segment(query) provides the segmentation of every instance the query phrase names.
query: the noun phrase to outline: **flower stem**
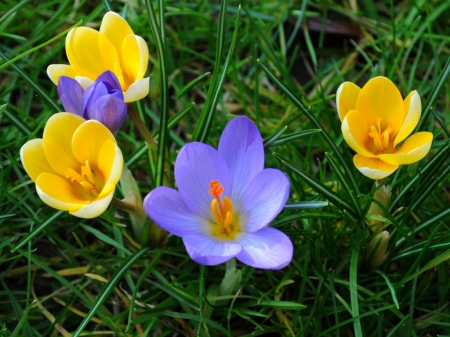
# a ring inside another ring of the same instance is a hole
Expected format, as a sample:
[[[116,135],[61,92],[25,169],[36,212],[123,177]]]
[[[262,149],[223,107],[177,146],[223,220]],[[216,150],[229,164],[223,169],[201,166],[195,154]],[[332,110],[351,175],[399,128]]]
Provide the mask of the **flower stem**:
[[[138,130],[146,142],[156,147],[157,145],[150,132],[141,119],[136,110],[134,104],[127,104],[127,108],[128,114],[131,119],[135,124]]]
[[[236,258],[232,258],[226,262],[226,273],[230,271],[232,271],[236,269]]]
[[[127,202],[125,202],[116,198],[113,198],[111,202],[111,204],[117,208],[130,212],[135,212],[136,210],[134,205]]]

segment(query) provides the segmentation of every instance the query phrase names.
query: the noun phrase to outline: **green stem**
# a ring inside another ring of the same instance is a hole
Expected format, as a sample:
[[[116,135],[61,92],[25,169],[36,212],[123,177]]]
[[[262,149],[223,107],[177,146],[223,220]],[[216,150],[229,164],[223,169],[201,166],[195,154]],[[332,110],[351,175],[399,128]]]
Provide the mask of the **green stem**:
[[[226,262],[226,273],[227,273],[236,269],[236,258],[232,258]]]
[[[110,204],[117,208],[124,210],[128,212],[135,212],[136,210],[135,206],[127,202],[125,202],[116,198],[113,198]]]
[[[138,114],[135,108],[134,104],[127,104],[127,108],[128,114],[130,118],[134,123],[142,136],[147,143],[155,146],[155,148],[157,143],[156,143],[147,127],[146,127],[144,123]]]

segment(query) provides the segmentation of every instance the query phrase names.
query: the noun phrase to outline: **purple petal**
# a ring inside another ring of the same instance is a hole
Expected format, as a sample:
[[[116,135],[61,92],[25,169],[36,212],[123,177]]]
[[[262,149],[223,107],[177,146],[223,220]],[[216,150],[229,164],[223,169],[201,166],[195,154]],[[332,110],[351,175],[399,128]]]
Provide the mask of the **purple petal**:
[[[279,170],[275,169],[265,169],[257,174],[251,182],[242,197],[242,202],[240,205],[240,222],[245,232],[255,232],[268,224],[279,214],[286,202],[289,194],[290,183],[286,175]]]
[[[126,117],[127,113],[127,107],[124,101],[118,98],[111,95],[106,95],[101,97],[94,101],[92,101],[86,106],[85,110],[85,114],[88,119],[92,119],[96,120],[100,122],[104,125],[115,135],[116,135]]]
[[[231,258],[235,257],[241,250],[241,246],[239,243],[222,241],[217,241],[204,234],[199,233],[195,234],[184,235],[182,238],[189,256],[195,261],[200,264],[207,265],[216,265],[225,262]]]
[[[201,233],[208,229],[209,225],[206,220],[200,217],[196,217],[184,203],[178,191],[167,187],[158,187],[149,193],[144,200],[144,208],[148,216],[159,226],[177,236],[183,236],[188,234]]]
[[[87,88],[83,94],[82,107],[85,117],[86,115],[86,108],[89,104],[93,104],[95,102],[101,97],[109,94],[108,85],[104,82],[97,82],[96,80],[96,82]]]
[[[76,80],[66,76],[61,76],[58,81],[57,92],[63,106],[66,112],[73,113],[80,116],[83,116],[82,102],[83,92],[83,88]]]
[[[244,116],[235,118],[228,123],[221,136],[218,149],[219,153],[224,157],[229,169],[232,182],[232,200],[238,202],[243,193],[256,174],[263,170],[264,166],[264,151],[262,138],[257,128],[250,119]]]
[[[114,73],[108,70],[103,73],[97,78],[96,82],[105,82],[109,84],[113,89],[120,91],[121,94],[122,92],[122,99],[123,97],[122,89],[118,79]]]
[[[291,262],[293,254],[293,245],[290,239],[285,234],[278,230],[270,227],[266,227],[252,233],[242,233],[237,241],[243,246],[241,252],[237,255],[237,259],[246,264],[252,267],[263,269],[272,269],[274,270],[283,268]]]
[[[216,179],[225,188],[222,197],[229,196],[230,188],[230,181],[228,168],[224,160],[217,150],[208,145],[196,142],[187,144],[180,150],[175,163],[175,178],[181,196],[186,205],[190,208],[192,212],[204,218],[213,220],[211,209],[211,203],[213,196],[208,192],[211,188],[210,183]]]

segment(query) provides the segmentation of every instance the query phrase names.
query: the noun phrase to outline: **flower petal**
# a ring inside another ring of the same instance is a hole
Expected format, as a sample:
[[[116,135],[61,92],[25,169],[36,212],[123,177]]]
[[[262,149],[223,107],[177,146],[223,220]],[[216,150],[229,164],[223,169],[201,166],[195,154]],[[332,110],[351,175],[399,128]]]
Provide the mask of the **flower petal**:
[[[67,168],[71,168],[78,171],[80,167],[80,163],[75,157],[72,152],[72,136],[80,125],[86,121],[81,117],[71,113],[63,112],[61,113],[56,113],[49,118],[43,132],[43,144],[45,155],[51,167],[59,174],[63,176]]]
[[[180,195],[179,192],[171,188],[161,186],[163,187],[158,187],[149,193],[144,200],[144,208],[148,216],[159,226],[175,235],[180,236],[197,233],[204,233],[209,226],[207,220],[195,215],[185,204]]]
[[[211,209],[211,202],[214,197],[208,192],[211,188],[209,184],[216,179],[224,189],[222,197],[230,195],[230,176],[227,165],[223,158],[217,150],[206,144],[194,142],[184,145],[178,154],[175,164],[175,177],[181,197],[185,203],[193,213],[207,219],[213,220]]]
[[[52,82],[56,85],[58,85],[58,83],[60,76],[66,76],[71,78],[75,78],[76,74],[74,70],[70,65],[58,64],[52,64],[47,67],[47,73]]]
[[[98,121],[104,125],[115,135],[119,130],[127,115],[127,107],[123,99],[118,98],[111,95],[106,95],[91,101],[91,104],[88,104],[85,111],[87,119],[93,119]]]
[[[77,75],[87,77],[94,80],[101,74],[107,70],[114,70],[118,65],[120,68],[120,62],[118,54],[112,43],[103,35],[91,28],[85,27],[78,27],[71,30],[68,34],[66,40],[66,52],[70,63]]]
[[[82,86],[83,90],[85,90],[94,83],[94,81],[86,77],[80,76],[75,76],[75,80]]]
[[[377,156],[382,160],[393,165],[401,165],[410,164],[416,162],[420,160],[426,156],[430,149],[433,138],[433,134],[429,132],[418,132],[409,137],[394,154],[385,154]]]
[[[148,47],[145,41],[141,37],[131,34],[124,38],[121,48],[122,52],[122,55],[126,55],[126,59],[123,60],[123,69],[129,82],[128,85],[130,85],[136,81],[144,76],[147,69],[148,64],[149,52]]]
[[[95,120],[88,120],[77,129],[73,135],[72,140],[72,146],[73,154],[82,165],[84,165],[87,159],[92,167],[96,168],[100,168],[100,154],[105,141],[110,140],[115,144],[116,142],[114,137],[110,131],[102,124]],[[107,177],[104,177],[105,180]]]
[[[39,196],[44,203],[54,208],[65,211],[76,210],[85,205],[90,203],[90,201],[85,199],[78,195],[70,183],[65,179],[58,175],[45,172],[38,176],[36,183],[36,189]]]
[[[376,157],[373,153],[368,150],[367,145],[370,140],[369,135],[370,130],[365,118],[361,112],[355,110],[351,110],[345,116],[341,126],[342,133],[345,140],[350,147],[356,152],[366,157]]]
[[[230,121],[225,128],[221,136],[219,143],[218,150],[225,160],[230,171],[231,183],[231,199],[234,203],[239,201],[247,187],[255,176],[264,169],[264,151],[262,138],[257,128],[249,118],[244,117],[237,117]]]
[[[110,11],[105,14],[102,21],[99,32],[109,39],[119,54],[122,50],[122,43],[125,37],[133,33],[133,32],[127,21],[122,18],[119,14]]]
[[[83,95],[83,89],[81,85],[74,79],[66,76],[61,76],[58,81],[57,92],[63,106],[66,112],[70,112],[82,117],[83,117],[83,109],[82,105]]]
[[[377,117],[381,117],[381,130],[384,130],[389,127],[392,127],[392,135],[396,135],[402,124],[405,118],[404,105],[402,97],[399,91],[392,81],[385,77],[379,76],[368,81],[362,89],[356,101],[356,109],[363,114],[369,126],[373,125],[377,126],[376,119]]]
[[[421,102],[419,94],[414,90],[405,98],[404,103],[404,110],[406,114],[405,119],[395,139],[394,144],[394,148],[401,142],[408,137],[415,128],[420,120],[421,112]]]
[[[242,205],[234,204],[237,212],[240,212],[240,224],[245,232],[254,232],[259,230],[268,224],[280,213],[286,202],[289,195],[290,184],[288,179],[284,173],[276,169],[265,169],[257,174],[248,186],[242,197]]]
[[[202,233],[196,233],[183,236],[182,238],[189,256],[195,261],[200,264],[207,265],[216,265],[225,262],[231,258],[235,257],[241,250],[241,246],[239,243],[223,241],[218,241]]]
[[[140,100],[148,95],[150,87],[149,77],[145,78],[143,78],[138,80],[132,84],[130,86],[124,93],[124,99],[125,103],[129,103]]]
[[[96,82],[105,82],[109,84],[113,89],[122,91],[122,89],[119,81],[115,74],[111,71],[108,70],[100,75],[96,80]]]
[[[353,161],[357,169],[364,175],[372,179],[376,179],[377,180],[382,179],[388,176],[398,169],[399,165],[392,165],[387,163],[380,159],[376,158],[370,158],[357,154],[354,157]]]
[[[266,227],[252,233],[242,233],[237,241],[243,246],[241,252],[237,255],[237,259],[246,264],[252,267],[264,269],[270,269],[275,270],[283,268],[291,262],[293,255],[293,245],[290,239],[285,234],[278,230],[270,227]]]
[[[339,87],[336,94],[336,104],[340,120],[342,122],[346,114],[351,110],[355,110],[356,105],[356,101],[361,90],[361,88],[355,84],[351,82],[343,82]]]
[[[102,214],[108,207],[113,197],[114,193],[114,188],[111,192],[99,199],[97,199],[90,204],[83,206],[77,210],[70,210],[70,214],[77,217],[82,218],[90,219],[98,216]]]
[[[103,144],[100,150],[98,161],[98,168],[101,174],[104,178],[104,185],[102,190],[99,195],[99,197],[103,197],[106,194],[115,189],[115,187],[119,181],[122,173],[123,167],[123,158],[122,153],[120,149],[117,145],[115,141],[108,139]]]
[[[35,183],[37,178],[41,173],[46,172],[56,174],[56,173],[50,165],[47,160],[45,156],[43,144],[43,139],[34,139],[29,141],[23,145],[20,151],[20,155],[21,161],[27,173]]]

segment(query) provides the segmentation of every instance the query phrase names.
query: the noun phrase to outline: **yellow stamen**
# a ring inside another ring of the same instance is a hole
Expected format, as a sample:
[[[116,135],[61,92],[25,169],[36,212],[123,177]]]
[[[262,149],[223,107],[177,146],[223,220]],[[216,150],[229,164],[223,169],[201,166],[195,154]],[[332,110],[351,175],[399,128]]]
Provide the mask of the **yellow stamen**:
[[[86,159],[86,165],[81,165],[81,174],[77,173],[76,171],[71,168],[67,168],[64,174],[66,178],[71,180],[72,184],[74,181],[78,182],[80,186],[91,193],[96,197],[99,195],[99,192],[95,189],[96,185],[94,177],[88,161]]]
[[[224,197],[221,201],[221,195],[224,191],[223,187],[217,180],[211,182],[210,184],[211,190],[210,188],[209,192],[214,198],[211,202],[211,210],[216,224],[213,228],[213,235],[222,238],[230,239],[232,240],[237,232],[241,229],[233,216],[233,205],[231,201],[228,197]]]
[[[387,150],[389,145],[390,135],[392,132],[392,127],[390,127],[386,128],[384,132],[381,132],[381,119],[382,118],[378,117],[374,120],[377,126],[373,125],[370,128],[369,136],[373,139],[375,148],[378,153],[383,153]]]

